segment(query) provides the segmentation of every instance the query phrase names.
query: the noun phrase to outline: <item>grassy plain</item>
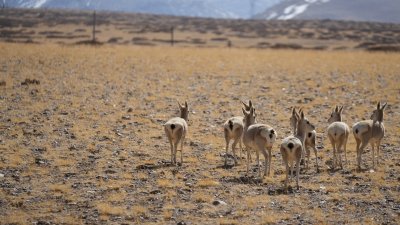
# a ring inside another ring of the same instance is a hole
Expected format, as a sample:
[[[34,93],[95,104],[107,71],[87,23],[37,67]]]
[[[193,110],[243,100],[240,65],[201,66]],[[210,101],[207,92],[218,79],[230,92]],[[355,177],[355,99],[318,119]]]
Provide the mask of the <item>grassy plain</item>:
[[[97,47],[0,43],[0,81],[6,81],[0,88],[0,175],[0,210],[1,224],[31,224],[37,222],[64,224],[92,223],[101,224],[175,224],[179,222],[190,224],[290,224],[296,223],[331,224],[335,223],[396,224],[400,214],[400,153],[399,149],[400,115],[400,54],[347,51],[276,50],[126,46],[105,46]],[[240,100],[252,99],[258,112],[258,121],[274,126],[278,132],[278,139],[273,149],[272,176],[259,181],[255,170],[246,178],[244,158],[237,167],[223,168],[224,143],[222,125],[227,118],[241,114]],[[363,159],[364,172],[357,172],[355,162],[355,143],[352,136],[348,144],[349,161],[344,170],[331,171],[329,167],[332,151],[325,134],[329,112],[335,104],[344,105],[344,121],[350,125],[370,115],[378,100],[389,102],[385,115],[387,134],[382,144],[381,165],[371,171],[371,153],[368,148]],[[299,191],[294,190],[287,194],[282,193],[284,169],[278,147],[282,139],[290,133],[289,119],[291,106],[303,107],[311,121],[317,125],[319,156],[322,172],[316,173],[314,165],[308,170],[302,170]],[[165,121],[178,114],[176,100],[187,100],[191,109],[189,117],[189,135],[184,150],[184,164],[176,168],[168,165],[170,151],[162,126]],[[27,79],[36,80],[41,83],[22,84]],[[217,199],[227,204],[217,204]]]

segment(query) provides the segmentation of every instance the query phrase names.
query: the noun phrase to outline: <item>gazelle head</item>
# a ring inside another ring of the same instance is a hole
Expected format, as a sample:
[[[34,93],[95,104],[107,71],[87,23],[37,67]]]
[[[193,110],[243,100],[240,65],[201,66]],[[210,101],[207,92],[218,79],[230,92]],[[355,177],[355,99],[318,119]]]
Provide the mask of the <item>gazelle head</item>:
[[[249,100],[249,104],[244,103],[246,102],[241,101],[245,108],[243,108],[247,111],[250,111],[251,108],[254,108],[251,100]]]
[[[341,122],[342,120],[342,118],[343,106],[340,107],[336,106],[332,111],[332,112],[329,119],[328,120],[329,123],[337,122]]]
[[[381,123],[382,121],[383,123],[383,112],[387,105],[387,103],[385,103],[381,108],[381,104],[382,103],[378,102],[377,107],[378,108],[374,110],[370,118],[370,119],[374,121],[372,122],[375,123],[377,121]]]
[[[299,111],[300,115],[299,119],[297,123],[297,129],[307,133],[312,131],[315,130],[315,126],[309,122],[309,121],[305,116],[303,111],[301,110]]]
[[[246,110],[242,108],[242,111],[244,116],[244,120],[245,126],[249,126],[255,123],[256,121],[256,116],[255,109],[251,107],[249,111],[246,111]]]
[[[188,121],[189,110],[188,106],[187,101],[185,101],[185,105],[183,107],[179,102],[178,100],[178,103],[180,111],[180,117],[184,119],[186,121]]]

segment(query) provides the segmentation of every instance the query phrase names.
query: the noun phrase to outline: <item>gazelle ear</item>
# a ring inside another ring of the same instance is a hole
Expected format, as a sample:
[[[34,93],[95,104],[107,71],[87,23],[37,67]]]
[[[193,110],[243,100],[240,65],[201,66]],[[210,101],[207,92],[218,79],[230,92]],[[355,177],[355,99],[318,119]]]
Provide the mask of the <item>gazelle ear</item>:
[[[338,106],[336,104],[335,108],[335,112],[338,112],[339,110]]]
[[[245,109],[249,109],[251,107],[244,102],[242,101],[240,102],[244,105]]]
[[[299,119],[299,115],[296,111],[296,109],[297,108],[293,107],[292,111],[292,115],[297,121]]]
[[[185,102],[185,108],[187,109],[188,108],[188,104],[186,100]]]
[[[379,110],[380,108],[381,102],[379,101],[377,105],[377,109]]]
[[[301,119],[304,119],[305,117],[304,113],[305,112],[301,111]]]
[[[295,116],[296,114],[296,110],[294,106],[292,109],[292,115]]]
[[[382,106],[381,110],[384,110],[386,107],[387,106],[387,102]]]
[[[252,109],[253,105],[252,102],[253,101],[249,100],[249,107],[251,107]]]
[[[177,99],[177,102],[179,106],[180,110],[181,109],[183,108],[179,101]]]
[[[248,114],[244,108],[242,108],[242,112],[244,116],[247,116]]]
[[[342,114],[344,106],[341,106],[339,110],[339,114]]]

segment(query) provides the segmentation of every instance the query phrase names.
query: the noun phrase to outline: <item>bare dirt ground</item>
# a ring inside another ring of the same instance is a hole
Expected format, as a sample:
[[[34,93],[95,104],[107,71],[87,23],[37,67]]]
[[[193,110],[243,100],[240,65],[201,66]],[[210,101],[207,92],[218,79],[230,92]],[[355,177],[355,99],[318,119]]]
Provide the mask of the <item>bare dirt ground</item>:
[[[400,115],[400,54],[358,52],[306,51],[239,49],[215,49],[125,46],[79,47],[45,44],[41,45],[0,43],[0,224],[7,224],[286,224],[339,224],[350,223],[373,224],[398,224],[400,209],[400,153],[399,149]],[[240,100],[252,99],[258,112],[258,121],[272,125],[278,132],[278,139],[273,149],[272,175],[260,180],[253,160],[251,175],[247,178],[244,157],[238,166],[223,168],[224,143],[222,125],[227,118],[241,114]],[[345,105],[344,119],[350,126],[355,122],[369,117],[378,100],[388,102],[384,120],[387,132],[382,144],[381,164],[372,170],[370,147],[363,156],[363,172],[356,171],[354,138],[350,138],[348,145],[349,162],[343,170],[330,171],[332,151],[325,134],[329,113],[335,104]],[[290,133],[289,124],[291,106],[303,107],[310,120],[317,126],[319,158],[322,171],[317,174],[313,163],[309,170],[301,170],[300,190],[291,190],[287,195],[282,192],[284,169],[278,147],[282,139]],[[175,168],[169,165],[170,150],[161,124],[178,113],[177,100],[187,100],[191,109],[189,117],[189,135],[183,152],[184,164]]]

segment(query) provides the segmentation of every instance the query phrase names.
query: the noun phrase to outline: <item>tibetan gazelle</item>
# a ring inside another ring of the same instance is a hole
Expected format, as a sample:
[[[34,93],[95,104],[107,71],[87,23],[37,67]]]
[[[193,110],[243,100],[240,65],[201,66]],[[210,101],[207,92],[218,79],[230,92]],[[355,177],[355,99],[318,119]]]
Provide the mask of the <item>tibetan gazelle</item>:
[[[383,112],[387,105],[387,102],[381,107],[380,101],[377,105],[377,109],[373,111],[372,116],[371,114],[370,120],[365,120],[355,123],[352,128],[353,134],[355,138],[356,142],[357,160],[358,169],[361,170],[361,157],[363,153],[365,147],[370,143],[372,148],[372,154],[373,168],[375,168],[375,145],[377,148],[377,164],[379,164],[379,158],[380,144],[385,134],[385,128],[383,122]]]
[[[170,143],[171,149],[171,164],[177,164],[176,159],[177,150],[179,142],[181,145],[181,166],[183,162],[182,156],[183,146],[186,135],[188,131],[188,125],[187,125],[189,110],[187,102],[185,100],[185,105],[183,106],[178,102],[179,107],[180,111],[180,117],[175,117],[167,121],[164,125],[164,129]]]

